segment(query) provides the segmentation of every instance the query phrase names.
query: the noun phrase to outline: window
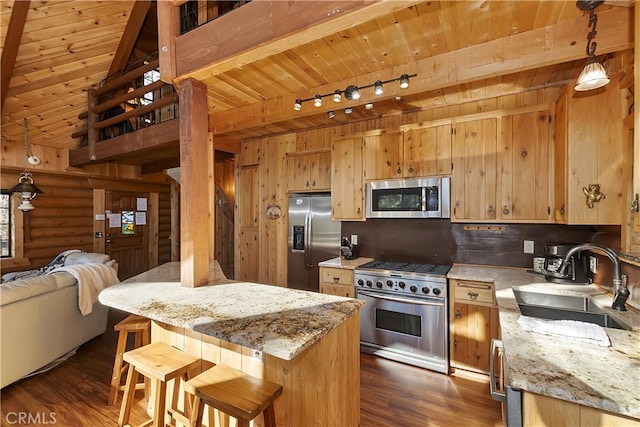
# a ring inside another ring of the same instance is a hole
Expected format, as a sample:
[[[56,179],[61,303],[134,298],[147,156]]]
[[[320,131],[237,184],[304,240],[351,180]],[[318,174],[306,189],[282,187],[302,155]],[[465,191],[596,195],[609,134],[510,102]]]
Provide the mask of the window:
[[[11,194],[5,190],[0,193],[0,255],[2,258],[13,257],[12,248],[12,223],[11,219],[12,217]]]
[[[160,80],[160,75],[159,71],[155,70],[151,70],[144,73],[143,78],[143,86],[147,86],[159,80]],[[153,103],[154,99],[154,92],[148,92],[142,97],[141,101],[142,105],[147,105]]]

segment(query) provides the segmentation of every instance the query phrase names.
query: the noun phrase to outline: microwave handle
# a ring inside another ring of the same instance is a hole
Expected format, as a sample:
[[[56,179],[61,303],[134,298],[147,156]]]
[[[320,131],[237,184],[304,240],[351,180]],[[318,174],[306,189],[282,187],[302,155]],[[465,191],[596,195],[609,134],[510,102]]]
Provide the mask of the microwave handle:
[[[502,368],[504,370],[504,364],[502,360],[504,356],[503,345],[502,340],[492,339],[491,343],[490,362],[490,391],[491,397],[495,400],[503,402],[506,401],[506,393],[503,391],[505,387],[501,387],[502,391],[499,391],[496,385],[496,377],[495,366],[496,356],[500,357]],[[504,377],[501,373],[500,378]]]

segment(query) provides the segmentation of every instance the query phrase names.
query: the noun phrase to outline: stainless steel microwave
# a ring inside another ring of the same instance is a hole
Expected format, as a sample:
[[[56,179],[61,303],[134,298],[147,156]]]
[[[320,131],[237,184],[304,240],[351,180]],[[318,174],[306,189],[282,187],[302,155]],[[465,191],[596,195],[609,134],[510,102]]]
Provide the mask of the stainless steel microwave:
[[[406,179],[367,182],[365,188],[366,218],[450,218],[450,177],[432,177],[430,178]]]

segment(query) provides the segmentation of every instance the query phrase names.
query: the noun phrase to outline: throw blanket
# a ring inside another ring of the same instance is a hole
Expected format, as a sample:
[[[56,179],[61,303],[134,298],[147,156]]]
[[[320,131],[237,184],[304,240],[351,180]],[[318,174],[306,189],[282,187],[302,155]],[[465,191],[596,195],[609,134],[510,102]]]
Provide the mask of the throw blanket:
[[[86,316],[92,312],[93,304],[98,301],[98,295],[102,290],[119,282],[116,271],[112,268],[103,264],[93,263],[79,264],[63,266],[50,271],[48,274],[59,272],[66,272],[72,275],[78,281],[79,307],[82,314]]]
[[[523,329],[539,333],[577,340],[606,347],[611,346],[609,338],[603,328],[598,325],[590,323],[570,320],[550,320],[542,319],[526,316],[520,316],[518,322]]]

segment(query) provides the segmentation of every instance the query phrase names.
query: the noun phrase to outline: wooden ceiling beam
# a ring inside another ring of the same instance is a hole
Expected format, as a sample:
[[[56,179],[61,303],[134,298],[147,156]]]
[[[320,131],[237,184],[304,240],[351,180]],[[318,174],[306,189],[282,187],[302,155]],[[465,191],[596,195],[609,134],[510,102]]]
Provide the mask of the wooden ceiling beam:
[[[301,45],[336,33],[398,10],[403,9],[424,1],[418,0],[370,1],[350,0],[300,1],[295,2],[255,0],[228,14],[176,38],[175,43],[177,73],[176,82],[190,77],[199,80],[211,75],[218,74],[290,49],[295,46]],[[159,28],[159,32],[163,32],[164,28]]]
[[[135,44],[145,20],[151,4],[151,0],[136,0],[132,9],[124,31],[110,67],[107,76],[125,68],[128,63]]]
[[[377,101],[426,92],[503,75],[581,59],[585,57],[584,48],[585,44],[584,29],[588,18],[582,16],[572,20],[513,35],[462,49],[408,63],[379,72],[356,76],[351,79],[322,86],[225,111],[211,113],[209,117],[209,129],[216,135],[297,118],[302,118],[335,109],[337,105],[344,107],[357,104],[349,103],[335,104],[328,99],[318,109],[310,102],[304,103],[302,110],[297,112],[292,109],[296,98],[307,99],[318,93],[330,93],[339,88],[344,89],[349,84],[366,85],[378,80],[387,80],[399,77],[402,73],[419,74],[411,80],[409,88],[402,90],[395,84],[385,85],[384,97],[375,97]],[[619,51],[633,47],[632,8],[612,8],[598,13],[599,23],[597,39],[599,55]]]
[[[1,93],[0,108],[3,108],[12,76],[18,51],[31,1],[26,0],[24,1],[13,1],[13,8],[6,35],[0,60],[0,71],[1,75],[0,92]]]

